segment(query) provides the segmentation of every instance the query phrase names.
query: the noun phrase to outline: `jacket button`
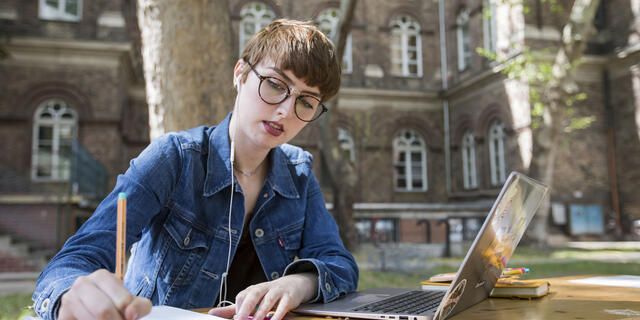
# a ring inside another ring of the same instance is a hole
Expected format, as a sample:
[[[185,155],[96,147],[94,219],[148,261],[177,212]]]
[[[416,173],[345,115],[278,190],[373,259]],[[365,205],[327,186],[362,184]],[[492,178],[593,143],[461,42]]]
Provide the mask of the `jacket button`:
[[[268,198],[268,193],[264,193],[263,198]]]
[[[184,246],[188,246],[190,242],[190,238],[188,235],[184,240],[183,242]]]
[[[275,271],[271,273],[271,279],[274,280],[278,278],[279,278],[279,273]]]
[[[256,228],[254,235],[255,233],[255,236],[259,238],[263,237],[264,233],[264,231],[262,229],[258,228],[257,230]]]
[[[325,287],[328,292],[330,293],[331,291],[331,287],[329,283],[325,283]]]
[[[47,311],[50,301],[50,299],[48,298],[44,300],[41,305],[40,310],[41,313],[45,313]]]

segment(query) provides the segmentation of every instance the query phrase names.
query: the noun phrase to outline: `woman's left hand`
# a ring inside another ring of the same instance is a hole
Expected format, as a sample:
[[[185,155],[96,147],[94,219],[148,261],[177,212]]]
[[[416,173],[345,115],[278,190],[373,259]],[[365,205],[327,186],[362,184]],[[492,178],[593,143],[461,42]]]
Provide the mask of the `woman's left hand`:
[[[240,292],[236,297],[236,305],[212,309],[207,313],[225,318],[233,318],[239,320],[247,320],[248,316],[253,314],[253,320],[263,320],[270,311],[275,310],[274,314],[269,318],[272,320],[281,320],[287,312],[295,308],[302,303],[310,300],[316,296],[318,288],[317,279],[317,275],[313,273],[302,273],[287,275],[275,280],[253,285]]]

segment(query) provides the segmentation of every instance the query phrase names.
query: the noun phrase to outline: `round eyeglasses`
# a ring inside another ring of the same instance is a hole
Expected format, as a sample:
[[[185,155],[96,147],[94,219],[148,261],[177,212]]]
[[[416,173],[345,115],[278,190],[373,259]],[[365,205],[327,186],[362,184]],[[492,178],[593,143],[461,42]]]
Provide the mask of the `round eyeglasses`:
[[[284,81],[274,77],[264,76],[258,73],[255,69],[252,64],[247,62],[251,69],[260,80],[258,91],[259,95],[264,102],[271,105],[279,104],[286,100],[292,93],[290,88]],[[328,110],[318,97],[304,94],[298,94],[295,103],[294,112],[298,119],[305,122],[310,122],[315,120]]]

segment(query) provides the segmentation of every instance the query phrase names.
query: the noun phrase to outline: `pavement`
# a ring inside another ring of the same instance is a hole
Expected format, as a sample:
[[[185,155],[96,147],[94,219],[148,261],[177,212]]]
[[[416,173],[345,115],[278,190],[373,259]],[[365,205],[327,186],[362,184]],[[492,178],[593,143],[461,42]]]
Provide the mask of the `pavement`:
[[[35,287],[35,283],[40,273],[34,272],[11,272],[9,273],[0,273],[0,296],[18,293],[33,293]]]

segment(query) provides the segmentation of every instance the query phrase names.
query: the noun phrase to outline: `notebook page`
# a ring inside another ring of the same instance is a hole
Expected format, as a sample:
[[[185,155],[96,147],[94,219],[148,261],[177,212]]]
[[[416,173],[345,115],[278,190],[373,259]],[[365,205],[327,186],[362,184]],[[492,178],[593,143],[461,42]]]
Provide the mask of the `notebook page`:
[[[227,320],[227,319],[211,315],[199,313],[183,309],[173,307],[169,306],[153,306],[149,314],[141,318],[141,320],[173,320],[177,319],[186,320]]]

